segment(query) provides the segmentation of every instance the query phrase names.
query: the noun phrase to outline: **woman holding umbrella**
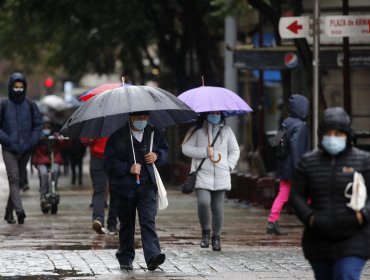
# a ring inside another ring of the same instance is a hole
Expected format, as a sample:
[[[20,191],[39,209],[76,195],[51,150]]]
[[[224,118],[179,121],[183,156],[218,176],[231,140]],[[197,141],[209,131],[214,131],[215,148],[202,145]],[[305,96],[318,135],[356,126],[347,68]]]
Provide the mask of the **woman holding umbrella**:
[[[191,172],[195,171],[203,159],[205,159],[201,169],[197,172],[197,178],[195,187],[198,207],[198,216],[202,231],[202,235],[200,245],[203,248],[208,248],[209,244],[212,222],[212,251],[221,251],[221,245],[220,238],[224,217],[223,208],[225,192],[231,189],[231,178],[230,173],[235,166],[239,158],[240,152],[236,138],[231,128],[225,124],[224,116],[221,111],[214,111],[201,113],[196,126],[190,129],[185,138],[182,145],[182,153],[192,159]],[[214,159],[217,153],[218,158]],[[210,145],[214,142],[213,146]]]

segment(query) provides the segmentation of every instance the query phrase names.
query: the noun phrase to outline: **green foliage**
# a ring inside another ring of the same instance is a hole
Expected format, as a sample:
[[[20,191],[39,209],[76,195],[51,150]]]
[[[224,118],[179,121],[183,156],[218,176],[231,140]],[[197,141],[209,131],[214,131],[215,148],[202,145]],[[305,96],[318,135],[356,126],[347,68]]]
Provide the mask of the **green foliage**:
[[[223,40],[223,19],[215,18],[211,13],[214,9],[207,0],[161,0],[157,1],[143,0],[139,1],[117,0],[102,1],[98,0],[1,0],[0,5],[0,55],[24,65],[36,65],[51,68],[61,68],[69,75],[77,79],[86,72],[108,73],[114,71],[118,60],[122,65],[122,72],[136,82],[143,82],[152,68],[160,68],[161,77],[166,77],[165,82],[174,81],[185,87],[193,78],[205,74],[209,80],[219,80],[223,71],[219,68],[220,56],[217,45]],[[144,59],[150,62],[148,67],[143,64]],[[157,53],[150,52],[156,48]]]
[[[237,16],[243,16],[250,8],[248,1],[249,0],[211,0],[211,5],[216,9],[213,13],[214,16],[219,17],[223,17],[228,15]]]

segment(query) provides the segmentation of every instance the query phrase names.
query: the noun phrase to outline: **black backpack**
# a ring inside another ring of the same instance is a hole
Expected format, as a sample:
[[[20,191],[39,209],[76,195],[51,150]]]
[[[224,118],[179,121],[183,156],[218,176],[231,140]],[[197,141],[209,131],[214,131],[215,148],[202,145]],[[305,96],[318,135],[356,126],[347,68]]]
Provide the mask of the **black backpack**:
[[[278,159],[283,159],[287,157],[290,153],[291,152],[290,145],[290,141],[287,128],[286,127],[284,123],[280,126],[280,127],[277,133],[274,137],[269,140],[271,146],[276,149],[276,154]]]

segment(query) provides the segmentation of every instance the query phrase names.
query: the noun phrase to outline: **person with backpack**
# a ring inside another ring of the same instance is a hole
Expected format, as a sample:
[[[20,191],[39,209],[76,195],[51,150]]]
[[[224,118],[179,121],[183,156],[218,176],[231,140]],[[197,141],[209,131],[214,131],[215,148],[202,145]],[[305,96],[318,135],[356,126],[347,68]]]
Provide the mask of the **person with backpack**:
[[[29,162],[32,148],[37,144],[41,136],[42,128],[42,117],[35,102],[32,101],[26,97],[27,87],[27,82],[23,73],[15,72],[10,75],[8,86],[8,98],[1,101],[0,106],[0,114],[1,118],[0,127],[0,143],[2,146],[2,153],[4,162],[6,169],[9,185],[9,195],[4,219],[10,224],[15,224],[13,213],[14,209],[17,216],[18,224],[23,224],[26,216],[22,203],[20,191],[21,189],[21,178],[25,175],[21,172],[25,172],[27,163]]]
[[[285,203],[288,201],[290,193],[292,176],[303,154],[309,151],[310,145],[310,136],[308,127],[305,120],[308,116],[309,108],[309,102],[306,97],[298,94],[294,94],[289,99],[289,117],[283,121],[276,136],[275,142],[277,153],[278,163],[277,174],[280,179],[279,188],[279,192],[272,205],[268,219],[266,231],[267,234],[280,235],[284,234],[281,230],[278,222],[282,210]]]

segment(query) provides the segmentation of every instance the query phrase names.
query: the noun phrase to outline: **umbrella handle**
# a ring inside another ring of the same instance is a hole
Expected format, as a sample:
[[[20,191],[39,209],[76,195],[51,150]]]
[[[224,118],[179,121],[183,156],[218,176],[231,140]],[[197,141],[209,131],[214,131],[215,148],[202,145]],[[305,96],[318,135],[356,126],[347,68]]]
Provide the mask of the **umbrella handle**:
[[[140,181],[139,174],[136,174],[136,185],[140,185]]]
[[[209,157],[212,162],[215,163],[216,163],[220,162],[221,158],[221,154],[218,154],[218,159],[216,160],[214,160],[210,157]]]

